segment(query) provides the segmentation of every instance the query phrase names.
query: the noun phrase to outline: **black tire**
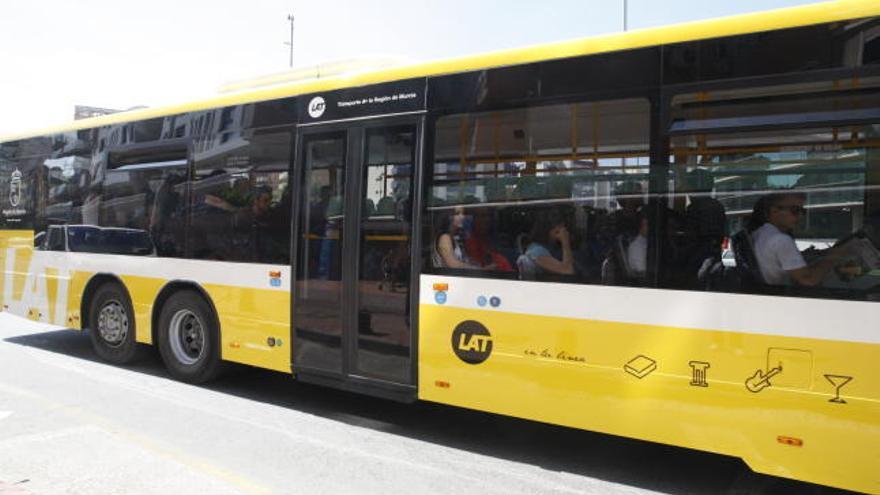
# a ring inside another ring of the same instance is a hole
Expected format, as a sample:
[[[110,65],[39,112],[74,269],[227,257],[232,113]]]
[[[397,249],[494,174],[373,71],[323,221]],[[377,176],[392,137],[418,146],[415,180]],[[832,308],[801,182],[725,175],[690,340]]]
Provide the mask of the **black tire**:
[[[107,282],[98,287],[92,297],[88,312],[88,317],[90,338],[94,351],[101,359],[114,364],[126,364],[135,361],[140,355],[141,346],[136,342],[136,329],[134,313],[130,299],[124,288],[119,283]]]
[[[170,374],[178,380],[195,384],[205,383],[215,378],[223,368],[220,356],[220,333],[216,315],[202,295],[192,290],[183,290],[172,295],[162,307],[158,324],[158,345],[160,354]]]

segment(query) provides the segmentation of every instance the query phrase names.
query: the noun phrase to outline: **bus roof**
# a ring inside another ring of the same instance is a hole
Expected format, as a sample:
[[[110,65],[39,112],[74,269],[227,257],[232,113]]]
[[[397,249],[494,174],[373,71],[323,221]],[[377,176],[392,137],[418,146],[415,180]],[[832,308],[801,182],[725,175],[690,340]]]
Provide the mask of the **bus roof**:
[[[880,15],[880,3],[875,0],[835,0],[806,5],[610,34],[461,57],[305,80],[231,93],[185,103],[134,110],[80,120],[56,126],[0,137],[0,142],[62,132],[161,117],[214,108],[269,100],[311,93],[419,77],[434,76],[623,50],[796,27]]]

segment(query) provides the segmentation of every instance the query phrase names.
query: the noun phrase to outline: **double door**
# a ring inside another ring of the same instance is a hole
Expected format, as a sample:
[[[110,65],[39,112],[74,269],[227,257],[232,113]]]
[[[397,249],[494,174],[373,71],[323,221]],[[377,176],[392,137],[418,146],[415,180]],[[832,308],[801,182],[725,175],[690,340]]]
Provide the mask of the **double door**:
[[[293,366],[299,378],[376,394],[394,396],[411,392],[415,377],[413,349],[412,288],[416,281],[413,260],[415,185],[417,180],[421,118],[413,118],[360,121],[355,124],[330,124],[301,128],[298,137],[297,177],[300,202],[297,211],[292,320],[294,329]]]

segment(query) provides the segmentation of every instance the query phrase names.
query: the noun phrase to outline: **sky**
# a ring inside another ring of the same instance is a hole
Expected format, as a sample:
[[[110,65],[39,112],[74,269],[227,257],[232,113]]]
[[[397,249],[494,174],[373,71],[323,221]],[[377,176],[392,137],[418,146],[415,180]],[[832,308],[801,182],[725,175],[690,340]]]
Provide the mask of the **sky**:
[[[71,121],[75,104],[120,109],[141,105],[156,106],[211,96],[224,84],[285,71],[289,63],[289,13],[295,16],[293,44],[294,67],[369,56],[395,56],[418,62],[622,31],[623,27],[623,0],[155,0],[136,2],[113,0],[39,0],[28,2],[3,0],[0,9],[0,136]],[[819,0],[628,0],[629,30],[811,3]]]

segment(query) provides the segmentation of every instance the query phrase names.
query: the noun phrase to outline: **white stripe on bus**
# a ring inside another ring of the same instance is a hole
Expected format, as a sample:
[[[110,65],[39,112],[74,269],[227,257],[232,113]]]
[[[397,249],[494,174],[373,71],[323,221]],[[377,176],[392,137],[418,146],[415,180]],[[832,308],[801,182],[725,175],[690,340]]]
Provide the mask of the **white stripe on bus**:
[[[290,265],[280,265],[230,262],[214,260],[200,260],[122,255],[34,251],[34,260],[40,260],[42,265],[67,269],[71,271],[100,272],[128,276],[167,280],[187,280],[202,284],[219,285],[232,287],[284,291],[289,291],[290,283]],[[271,285],[271,272],[280,272],[281,283],[277,287]]]
[[[727,331],[741,333],[880,344],[880,328],[874,328],[880,321],[880,302],[834,300],[624,287],[516,281],[423,275],[420,281],[420,304],[436,306],[434,284],[448,284],[443,306],[534,315],[693,329]],[[482,308],[477,302],[479,297],[501,299],[498,308],[485,304]]]

